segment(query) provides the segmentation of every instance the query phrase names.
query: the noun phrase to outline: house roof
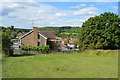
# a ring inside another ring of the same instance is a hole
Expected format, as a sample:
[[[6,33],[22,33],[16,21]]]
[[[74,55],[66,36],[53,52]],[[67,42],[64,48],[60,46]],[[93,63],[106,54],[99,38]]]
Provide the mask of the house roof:
[[[46,38],[46,39],[49,38],[55,38],[56,37],[55,32],[56,31],[38,31],[38,34],[40,34]],[[25,34],[18,39],[21,39],[26,36],[33,32],[33,30],[31,30],[31,31]]]
[[[31,30],[31,31],[25,34],[18,39],[21,39],[29,34],[33,32],[33,30]]]
[[[55,31],[39,31],[40,34],[47,38],[55,38],[56,34],[55,36]]]
[[[18,33],[16,37],[20,37],[24,35],[25,34],[27,33],[25,32],[22,32]]]
[[[61,41],[70,41],[68,39],[64,39]]]

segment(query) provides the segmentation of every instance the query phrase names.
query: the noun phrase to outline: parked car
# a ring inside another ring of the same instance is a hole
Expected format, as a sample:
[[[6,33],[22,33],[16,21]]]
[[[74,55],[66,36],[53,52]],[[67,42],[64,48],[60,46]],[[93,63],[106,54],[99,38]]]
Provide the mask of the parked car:
[[[20,45],[20,43],[13,43],[13,45]]]
[[[64,52],[62,53],[67,52],[78,52],[80,50],[78,49],[74,49],[66,47],[67,48],[58,48],[58,52]]]

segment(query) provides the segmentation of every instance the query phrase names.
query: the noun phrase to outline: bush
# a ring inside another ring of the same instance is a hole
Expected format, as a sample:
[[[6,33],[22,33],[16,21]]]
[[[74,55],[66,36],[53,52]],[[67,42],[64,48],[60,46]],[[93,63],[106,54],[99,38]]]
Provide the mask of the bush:
[[[44,45],[40,46],[36,46],[38,47],[30,46],[24,46],[19,49],[26,50],[35,50],[39,52],[45,53],[49,53],[50,49],[49,45],[43,46]]]
[[[98,56],[101,54],[99,50],[96,54]]]

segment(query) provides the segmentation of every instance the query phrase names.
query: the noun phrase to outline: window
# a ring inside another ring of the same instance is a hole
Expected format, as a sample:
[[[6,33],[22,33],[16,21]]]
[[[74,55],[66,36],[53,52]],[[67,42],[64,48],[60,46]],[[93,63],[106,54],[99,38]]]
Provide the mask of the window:
[[[38,46],[40,46],[40,35],[38,33]]]

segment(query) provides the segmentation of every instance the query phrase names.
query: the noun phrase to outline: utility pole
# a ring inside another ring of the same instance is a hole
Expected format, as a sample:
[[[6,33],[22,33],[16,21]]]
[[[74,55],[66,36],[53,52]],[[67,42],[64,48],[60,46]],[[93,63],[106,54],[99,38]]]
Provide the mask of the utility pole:
[[[32,18],[32,22],[30,23],[32,23],[32,27],[34,27],[34,20]]]

